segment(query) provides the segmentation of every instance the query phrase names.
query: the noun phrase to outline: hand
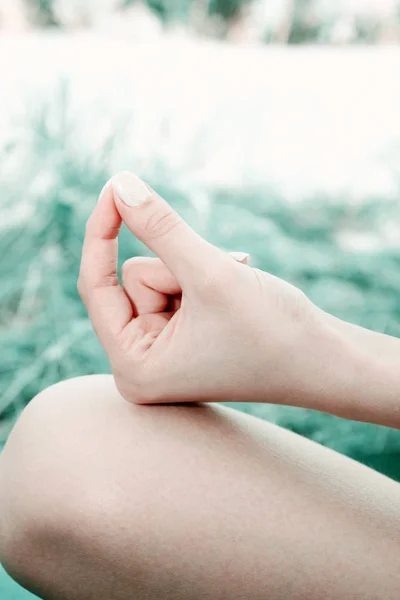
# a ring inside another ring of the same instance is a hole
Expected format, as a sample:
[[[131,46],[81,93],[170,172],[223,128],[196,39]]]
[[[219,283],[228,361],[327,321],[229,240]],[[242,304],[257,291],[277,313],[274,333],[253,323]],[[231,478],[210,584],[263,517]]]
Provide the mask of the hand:
[[[269,274],[243,264],[203,239],[188,226],[164,200],[133,174],[123,172],[113,178],[103,191],[87,225],[78,287],[96,332],[110,360],[117,387],[126,400],[141,403],[180,401],[258,401],[294,403],[300,394],[311,393],[322,382],[314,381],[322,376],[321,357],[324,352],[327,329],[319,311],[300,290]],[[117,238],[122,220],[134,235],[147,245],[159,258],[134,258],[127,261],[122,267],[122,287],[117,280]]]

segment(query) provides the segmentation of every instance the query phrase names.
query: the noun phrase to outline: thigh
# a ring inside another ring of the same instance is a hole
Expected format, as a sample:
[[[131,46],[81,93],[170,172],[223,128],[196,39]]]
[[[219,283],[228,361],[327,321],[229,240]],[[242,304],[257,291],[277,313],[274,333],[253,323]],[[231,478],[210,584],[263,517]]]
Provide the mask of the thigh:
[[[10,536],[20,515],[34,533],[26,541],[41,539],[30,552],[32,567],[27,579],[46,598],[90,599],[237,600],[330,600],[346,598],[398,600],[400,587],[400,485],[351,460],[274,425],[224,407],[199,405],[139,406],[129,405],[119,395],[110,376],[79,378],[50,388],[29,405],[11,436],[1,460],[2,504]]]

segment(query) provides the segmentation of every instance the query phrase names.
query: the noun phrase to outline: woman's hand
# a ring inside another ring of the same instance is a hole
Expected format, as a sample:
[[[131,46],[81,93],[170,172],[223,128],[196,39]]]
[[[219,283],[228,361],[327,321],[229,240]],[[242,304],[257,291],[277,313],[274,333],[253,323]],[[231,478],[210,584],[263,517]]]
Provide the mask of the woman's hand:
[[[117,386],[126,400],[144,403],[183,400],[223,401],[248,400],[287,403],[314,387],[314,379],[321,370],[318,359],[324,351],[326,328],[318,310],[298,289],[271,275],[245,265],[201,238],[176,214],[166,202],[134,175],[124,172],[113,178],[105,188],[88,222],[78,287],[96,332],[110,360]],[[123,265],[121,287],[117,274],[117,238],[122,219],[132,233],[149,247],[159,258],[132,258]]]

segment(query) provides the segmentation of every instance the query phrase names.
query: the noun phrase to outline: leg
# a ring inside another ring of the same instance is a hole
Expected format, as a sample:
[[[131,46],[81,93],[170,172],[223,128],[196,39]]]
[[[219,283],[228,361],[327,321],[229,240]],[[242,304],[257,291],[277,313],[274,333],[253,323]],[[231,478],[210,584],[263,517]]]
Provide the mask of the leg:
[[[0,549],[5,566],[18,581],[45,599],[86,600],[226,600],[311,600],[349,598],[368,600],[398,600],[400,585],[400,485],[342,456],[270,424],[223,407],[198,405],[176,406],[133,406],[122,400],[108,375],[75,379],[49,388],[29,404],[11,435],[0,461]]]

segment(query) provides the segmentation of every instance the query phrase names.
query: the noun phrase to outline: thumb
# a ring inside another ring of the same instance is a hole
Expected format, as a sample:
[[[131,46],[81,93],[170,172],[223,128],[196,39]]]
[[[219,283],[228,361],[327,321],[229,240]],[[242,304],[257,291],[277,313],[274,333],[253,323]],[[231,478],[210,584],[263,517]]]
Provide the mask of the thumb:
[[[214,263],[219,260],[225,260],[226,254],[199,236],[171,207],[168,203],[138,177],[129,171],[122,171],[111,179],[115,202],[121,217],[130,231],[161,259],[182,285],[198,278],[202,273],[207,272],[210,261]]]

